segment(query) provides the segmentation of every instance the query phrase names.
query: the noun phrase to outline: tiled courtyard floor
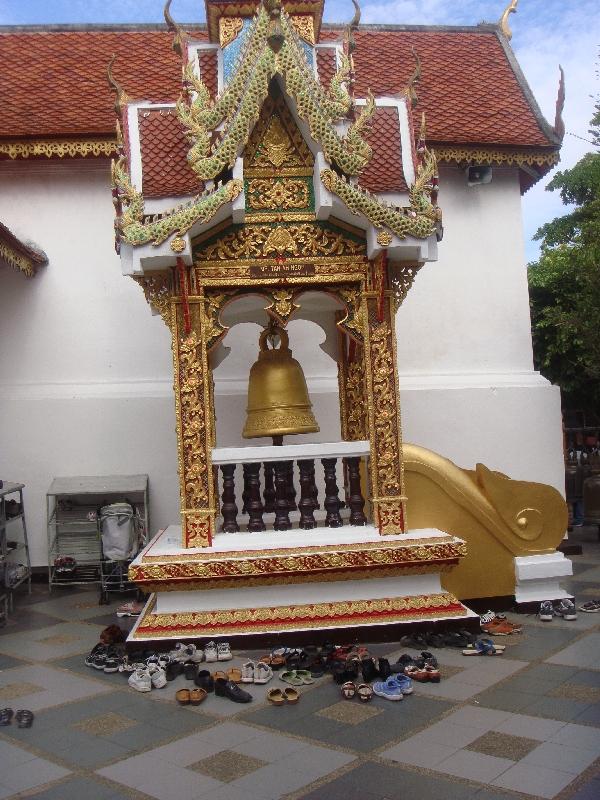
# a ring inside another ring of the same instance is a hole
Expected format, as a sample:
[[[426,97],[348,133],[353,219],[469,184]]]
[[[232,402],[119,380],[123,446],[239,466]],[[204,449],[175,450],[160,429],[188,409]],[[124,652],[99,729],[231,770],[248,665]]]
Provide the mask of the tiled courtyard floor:
[[[415,684],[414,694],[395,704],[377,697],[369,704],[343,700],[336,684],[327,676],[304,688],[299,704],[274,707],[265,701],[268,687],[249,687],[255,701],[243,706],[212,695],[199,707],[179,707],[174,700],[174,690],[188,684],[182,676],[162,690],[142,695],[129,688],[123,675],[107,675],[84,666],[83,659],[104,627],[117,621],[110,607],[98,606],[95,591],[56,590],[49,596],[44,585],[36,584],[32,596],[19,592],[8,624],[0,629],[0,707],[29,708],[36,714],[32,729],[20,729],[14,724],[0,729],[0,798],[34,797],[40,800],[268,800],[278,798],[316,800],[508,800],[515,797],[566,800],[600,800],[600,614],[579,614],[578,621],[541,623],[534,616],[508,614],[523,623],[523,634],[501,638],[507,649],[502,657],[465,658],[459,651],[446,648],[435,651],[444,676],[440,684]],[[572,538],[584,546],[583,555],[574,558],[574,577],[565,584],[580,602],[600,595],[600,548],[595,529],[579,529]],[[405,650],[391,644],[370,646],[373,653],[394,659]],[[232,666],[260,653],[236,652]]]

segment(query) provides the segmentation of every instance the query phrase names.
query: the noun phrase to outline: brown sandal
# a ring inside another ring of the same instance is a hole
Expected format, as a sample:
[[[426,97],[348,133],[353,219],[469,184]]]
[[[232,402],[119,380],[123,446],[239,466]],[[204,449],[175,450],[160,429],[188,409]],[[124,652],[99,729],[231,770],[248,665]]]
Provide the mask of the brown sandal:
[[[193,705],[198,705],[206,699],[207,693],[204,689],[200,688],[196,688],[189,690],[190,696],[190,703]]]
[[[347,681],[341,685],[341,690],[342,694],[345,699],[351,699],[355,696],[357,689],[356,685],[351,681]]]
[[[232,668],[227,671],[227,680],[236,683],[240,683],[242,680],[242,671],[238,668]]]
[[[290,687],[284,688],[284,696],[287,702],[291,704],[295,704],[299,701],[300,696],[299,692],[295,689]]]
[[[283,705],[286,699],[281,689],[277,688],[272,688],[267,694],[267,700],[276,705]]]
[[[373,690],[371,686],[364,683],[360,683],[356,689],[358,697],[361,702],[369,702],[372,698],[373,694]]]
[[[223,671],[216,671],[213,675],[213,680],[222,679],[226,681],[230,679],[228,678],[227,674]]]
[[[175,697],[177,701],[180,705],[185,705],[190,704],[191,700],[191,693],[189,689],[184,688],[177,690]]]

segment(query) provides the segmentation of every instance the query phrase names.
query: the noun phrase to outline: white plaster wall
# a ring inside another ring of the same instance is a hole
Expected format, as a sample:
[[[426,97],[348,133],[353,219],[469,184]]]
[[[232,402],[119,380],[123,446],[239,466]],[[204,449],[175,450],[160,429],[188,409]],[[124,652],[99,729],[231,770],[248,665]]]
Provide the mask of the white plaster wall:
[[[0,477],[25,483],[33,563],[46,563],[45,493],[54,475],[148,472],[150,479],[152,529],[179,522],[170,338],[162,319],[151,315],[140,288],[122,274],[113,246],[113,218],[107,161],[82,161],[0,164],[0,219],[22,238],[31,238],[46,251],[50,263],[32,280],[9,268],[0,269]],[[563,488],[559,393],[532,370],[528,311],[517,172],[496,170],[492,185],[468,189],[459,170],[443,170],[440,196],[446,230],[438,264],[425,264],[399,314],[397,332],[405,439],[431,448],[470,468],[479,460],[514,477],[545,482]],[[257,356],[257,327],[242,324],[232,329],[225,342],[234,349],[217,371],[217,435],[220,446],[240,444],[248,369]],[[325,336],[315,324],[291,322],[289,343],[304,368],[321,432],[310,437],[318,442],[339,439],[337,380],[333,361],[319,347]]]

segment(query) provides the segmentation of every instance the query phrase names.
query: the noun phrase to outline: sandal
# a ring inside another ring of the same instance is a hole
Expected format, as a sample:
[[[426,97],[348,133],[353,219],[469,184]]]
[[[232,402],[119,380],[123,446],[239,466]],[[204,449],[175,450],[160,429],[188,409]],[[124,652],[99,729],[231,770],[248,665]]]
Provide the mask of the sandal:
[[[285,697],[281,689],[277,688],[272,688],[267,694],[267,700],[275,705],[283,705],[285,701]]]
[[[358,685],[356,690],[358,697],[361,702],[369,702],[372,698],[373,694],[373,690],[371,686],[364,683]]]
[[[0,709],[0,726],[6,726],[11,724],[11,721],[14,714],[13,709],[9,708]]]
[[[304,681],[296,675],[296,670],[289,670],[284,672],[279,676],[280,680],[295,686],[303,685]]]
[[[301,681],[304,685],[305,684],[309,685],[314,683],[314,679],[311,675],[310,670],[299,669],[295,671],[296,675]]]
[[[352,681],[347,681],[341,686],[341,690],[342,694],[345,699],[351,699],[355,696],[357,689],[356,685]]]
[[[300,696],[299,692],[295,689],[288,687],[284,691],[284,696],[286,701],[291,704],[295,704],[299,701]]]
[[[228,679],[226,673],[222,671],[215,671],[212,676],[213,680],[222,679],[227,681]]]
[[[496,646],[489,640],[480,640],[461,652],[466,656],[479,655],[500,655],[504,653],[504,648],[500,648]]]
[[[242,671],[238,668],[232,668],[227,671],[226,676],[227,680],[236,683],[242,683]]]
[[[207,696],[207,692],[202,688],[196,688],[189,690],[190,698],[190,703],[193,705],[198,705],[205,700]]]
[[[411,664],[404,667],[403,671],[405,675],[418,682],[428,682],[430,679],[428,671],[424,668],[419,667],[415,664]]]
[[[176,691],[175,697],[177,702],[181,705],[188,705],[191,701],[191,696],[190,689],[184,689],[180,689]]]
[[[32,711],[28,710],[18,710],[15,715],[16,722],[19,728],[31,728],[34,720],[34,715]]]

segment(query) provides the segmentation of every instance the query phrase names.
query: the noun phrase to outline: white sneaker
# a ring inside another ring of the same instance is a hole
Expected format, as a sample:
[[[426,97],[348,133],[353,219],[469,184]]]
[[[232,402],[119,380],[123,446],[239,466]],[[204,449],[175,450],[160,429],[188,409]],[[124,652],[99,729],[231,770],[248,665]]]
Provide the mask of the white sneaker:
[[[128,685],[140,692],[147,692],[151,691],[152,683],[151,675],[147,669],[139,669],[132,673],[128,680]]]
[[[218,655],[217,660],[222,661],[231,660],[233,657],[231,652],[229,643],[225,642],[217,644],[217,653]]]
[[[171,652],[170,650],[169,656],[172,661],[177,661],[182,663],[191,660],[191,656],[195,653],[195,649],[193,645],[186,645],[183,643],[179,642]]]
[[[154,669],[150,670],[151,682],[152,686],[157,689],[163,688],[167,683],[166,675],[165,670],[161,667],[156,666]]]
[[[205,656],[203,650],[193,644],[186,646],[189,653],[188,661],[195,663],[199,663],[204,661]]]
[[[273,677],[273,673],[272,668],[268,665],[262,662],[257,662],[255,666],[254,675],[254,684],[265,684],[269,682]]]
[[[246,683],[253,683],[255,680],[255,675],[256,665],[254,661],[249,661],[244,663],[241,668],[241,682]]]
[[[218,652],[217,647],[214,641],[210,641],[205,647],[204,650],[204,654],[206,662],[214,662],[219,660]]]
[[[480,624],[488,624],[496,618],[496,614],[493,610],[489,610],[485,613],[480,615]]]

